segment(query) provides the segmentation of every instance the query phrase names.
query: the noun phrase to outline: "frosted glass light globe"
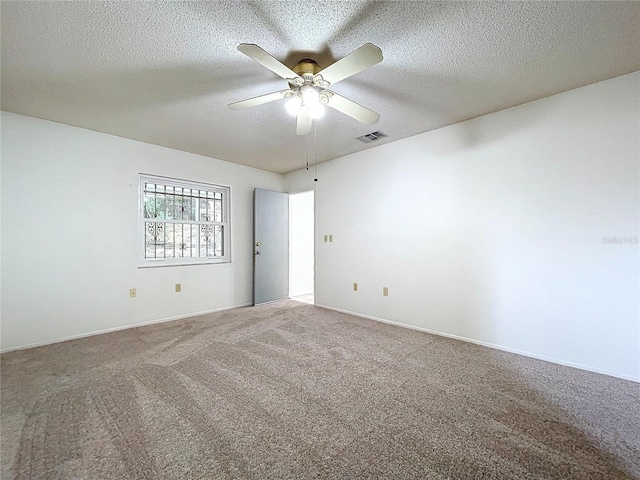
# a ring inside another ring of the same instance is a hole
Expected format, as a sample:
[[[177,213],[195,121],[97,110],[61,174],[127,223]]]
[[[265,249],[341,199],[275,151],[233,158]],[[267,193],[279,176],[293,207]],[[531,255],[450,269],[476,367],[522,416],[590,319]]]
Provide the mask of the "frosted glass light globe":
[[[302,99],[305,105],[311,105],[318,104],[320,99],[320,95],[317,89],[310,85],[306,85],[301,88],[302,95]]]
[[[285,107],[287,111],[290,115],[295,116],[297,115],[300,109],[301,105],[301,98],[296,96],[290,99],[285,103]]]

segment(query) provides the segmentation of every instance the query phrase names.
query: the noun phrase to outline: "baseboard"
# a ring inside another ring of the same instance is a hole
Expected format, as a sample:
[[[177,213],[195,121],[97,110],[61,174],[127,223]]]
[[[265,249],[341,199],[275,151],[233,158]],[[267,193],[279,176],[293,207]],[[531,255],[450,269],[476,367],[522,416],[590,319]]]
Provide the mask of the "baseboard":
[[[0,350],[0,354],[48,345],[92,336],[135,328],[172,321],[213,313],[245,307],[254,305],[251,302],[242,304],[193,313],[153,320],[143,322],[134,324],[116,327],[71,336],[49,341],[33,343],[15,347],[10,347],[6,349]]]
[[[490,348],[520,355],[561,365],[610,376],[639,383],[640,383],[640,378],[615,373],[580,364],[574,363],[528,352],[470,338],[429,329],[408,324],[341,309],[325,305],[316,304],[316,306],[335,311],[375,321],[394,325],[435,335],[471,343]]]

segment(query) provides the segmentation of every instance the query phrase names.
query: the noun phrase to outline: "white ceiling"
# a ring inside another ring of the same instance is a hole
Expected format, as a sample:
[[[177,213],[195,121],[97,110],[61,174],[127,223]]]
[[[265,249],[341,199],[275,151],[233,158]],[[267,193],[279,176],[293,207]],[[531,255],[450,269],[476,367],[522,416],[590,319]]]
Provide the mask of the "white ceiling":
[[[320,162],[640,69],[640,2],[392,2],[350,1],[241,2],[229,0],[193,2],[2,2],[1,109],[283,173],[304,167],[307,157],[307,138],[295,136],[295,119],[285,113],[283,100],[240,111],[228,110],[227,103],[287,88],[287,82],[236,50],[238,43],[256,43],[290,67],[302,58],[312,57],[324,68],[368,41],[382,48],[383,62],[333,86],[333,90],[382,114],[378,124],[366,126],[332,109],[317,124],[317,155],[310,144],[311,158]],[[355,137],[380,129],[390,136],[369,146],[356,141]],[[474,141],[471,131],[464,141]]]

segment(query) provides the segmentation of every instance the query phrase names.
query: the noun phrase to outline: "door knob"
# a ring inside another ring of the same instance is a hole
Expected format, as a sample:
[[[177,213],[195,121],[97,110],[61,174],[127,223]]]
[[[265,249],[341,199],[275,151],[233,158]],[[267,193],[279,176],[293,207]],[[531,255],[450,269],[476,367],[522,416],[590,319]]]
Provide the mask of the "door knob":
[[[259,251],[255,251],[254,253],[255,255],[259,255],[262,253]]]

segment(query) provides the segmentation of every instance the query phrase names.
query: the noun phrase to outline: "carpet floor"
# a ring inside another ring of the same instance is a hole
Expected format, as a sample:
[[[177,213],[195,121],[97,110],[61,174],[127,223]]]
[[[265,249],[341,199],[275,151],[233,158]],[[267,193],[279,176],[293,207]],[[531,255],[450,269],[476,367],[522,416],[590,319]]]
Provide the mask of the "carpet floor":
[[[640,478],[640,384],[338,313],[303,303],[287,301],[196,317],[3,354],[1,376],[2,479],[306,479],[310,478],[347,479],[609,479]]]

